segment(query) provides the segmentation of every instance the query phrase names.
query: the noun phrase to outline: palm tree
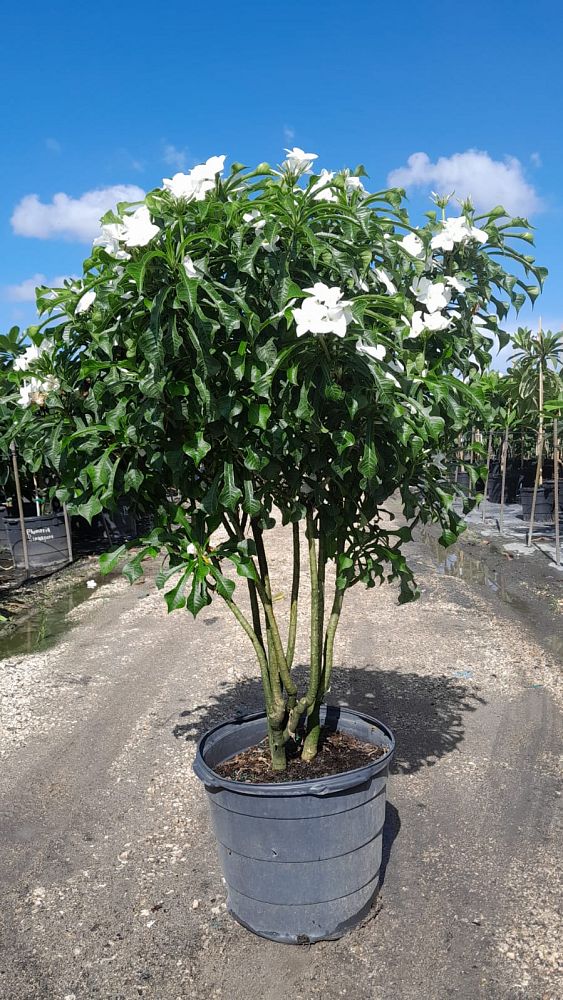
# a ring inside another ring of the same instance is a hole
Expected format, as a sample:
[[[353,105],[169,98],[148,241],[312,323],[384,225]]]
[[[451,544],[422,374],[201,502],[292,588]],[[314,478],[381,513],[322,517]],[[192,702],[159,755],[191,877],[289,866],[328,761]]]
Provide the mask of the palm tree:
[[[519,328],[513,339],[513,345],[516,349],[510,360],[516,361],[511,373],[517,383],[520,398],[530,404],[538,414],[537,455],[536,471],[527,543],[531,544],[538,487],[541,482],[542,465],[544,442],[544,400],[547,393],[548,398],[556,399],[560,396],[561,380],[558,370],[563,362],[563,332],[554,334],[549,331],[543,332],[540,321],[538,332],[535,336],[529,329]]]

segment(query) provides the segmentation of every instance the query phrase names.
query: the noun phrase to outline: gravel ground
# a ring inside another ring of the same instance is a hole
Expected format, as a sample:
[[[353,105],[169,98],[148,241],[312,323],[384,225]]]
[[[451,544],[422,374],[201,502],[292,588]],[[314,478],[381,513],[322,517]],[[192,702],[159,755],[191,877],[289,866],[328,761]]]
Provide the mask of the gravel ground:
[[[2,905],[0,909],[0,997],[15,1000],[185,1000],[262,998],[384,1000],[558,1000],[562,995],[560,955],[558,821],[561,733],[559,669],[554,653],[562,630],[556,578],[550,600],[528,605],[486,582],[491,556],[486,540],[475,536],[461,553],[485,566],[482,575],[453,573],[422,540],[410,547],[423,593],[420,602],[399,608],[393,588],[351,592],[338,639],[338,669],[330,700],[370,711],[395,729],[399,751],[389,787],[383,887],[369,921],[339,942],[292,948],[256,938],[238,926],[225,911],[225,891],[209,827],[203,791],[191,771],[195,738],[217,720],[260,707],[260,689],[250,647],[225,609],[213,604],[194,622],[182,611],[169,617],[149,578],[131,587],[120,579],[104,585],[68,614],[69,629],[49,648],[7,658],[0,665],[1,728],[0,815]],[[281,613],[288,606],[289,540],[281,529],[275,535],[274,575]],[[300,647],[296,662],[306,662],[306,648]]]

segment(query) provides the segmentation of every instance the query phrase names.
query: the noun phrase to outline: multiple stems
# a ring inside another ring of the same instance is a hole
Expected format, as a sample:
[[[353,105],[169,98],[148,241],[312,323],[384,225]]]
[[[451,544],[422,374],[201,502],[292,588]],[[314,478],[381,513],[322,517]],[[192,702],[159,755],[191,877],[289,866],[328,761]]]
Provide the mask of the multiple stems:
[[[251,529],[256,551],[254,579],[248,579],[248,585],[252,623],[233,599],[226,599],[227,605],[251,641],[260,667],[267,717],[269,741],[273,770],[284,770],[286,766],[286,746],[289,740],[303,741],[302,758],[312,760],[317,752],[320,733],[320,706],[329,687],[333,663],[335,636],[341,613],[344,591],[336,587],[329,619],[325,633],[325,582],[327,558],[325,536],[310,511],[306,523],[310,592],[310,668],[307,691],[300,698],[292,672],[296,641],[299,593],[301,579],[299,524],[292,524],[293,562],[289,623],[285,649],[274,608],[270,575],[261,526],[256,519],[251,519]],[[225,525],[230,535],[242,540],[244,533],[241,523],[234,514]]]

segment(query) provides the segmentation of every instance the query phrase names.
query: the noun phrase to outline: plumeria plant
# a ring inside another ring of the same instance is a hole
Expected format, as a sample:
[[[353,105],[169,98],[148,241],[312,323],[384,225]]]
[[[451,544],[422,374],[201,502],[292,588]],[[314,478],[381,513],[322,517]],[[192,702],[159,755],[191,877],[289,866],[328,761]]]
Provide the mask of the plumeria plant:
[[[186,608],[195,616],[214,599],[223,601],[252,643],[262,676],[273,769],[285,769],[288,740],[300,741],[305,761],[316,756],[320,731],[319,708],[330,686],[336,633],[345,596],[352,587],[398,580],[401,602],[417,596],[414,580],[402,550],[417,522],[440,522],[444,545],[454,542],[464,524],[453,506],[456,491],[440,453],[451,453],[480,401],[470,376],[488,363],[493,342],[507,310],[537,296],[545,273],[520,247],[533,241],[525,219],[509,219],[501,207],[478,217],[468,201],[455,213],[439,198],[422,228],[411,226],[398,189],[368,193],[363,169],[313,172],[318,156],[294,148],[277,170],[264,162],[252,171],[235,162],[226,176],[223,155],[165,181],[138,205],[122,204],[105,216],[80,280],[59,289],[38,289],[41,324],[28,330],[31,344],[10,376],[22,392],[18,436],[30,459],[37,454],[57,472],[60,498],[89,518],[123,497],[155,515],[155,530],[132,552],[124,569],[131,580],[140,575],[146,557],[164,558],[156,579],[170,611]],[[267,534],[281,518],[293,542],[293,575],[287,636],[282,635],[267,558]],[[299,691],[292,669],[301,589],[300,547],[305,543],[309,570],[310,660],[307,686]],[[404,516],[399,524],[386,505],[395,495]],[[104,558],[109,571],[125,553],[120,549]],[[241,601],[236,583],[241,577],[248,589],[248,601]],[[329,596],[327,567],[335,568]]]

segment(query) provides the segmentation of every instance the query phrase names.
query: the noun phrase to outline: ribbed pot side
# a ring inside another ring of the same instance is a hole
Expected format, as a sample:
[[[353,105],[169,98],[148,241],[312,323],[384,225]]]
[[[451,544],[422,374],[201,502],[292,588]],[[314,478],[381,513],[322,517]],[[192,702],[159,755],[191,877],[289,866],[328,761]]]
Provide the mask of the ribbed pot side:
[[[266,737],[266,717],[262,714],[218,725],[200,740],[193,770],[204,781],[228,892],[227,908],[240,923],[257,934],[283,943],[301,943],[338,938],[364,918],[371,906],[379,885],[386,800],[386,781],[396,742],[388,727],[366,715],[342,708],[324,707],[321,718],[323,724],[385,748],[385,754],[361,769],[320,779],[270,784],[248,784],[225,779],[215,773],[214,767]]]

